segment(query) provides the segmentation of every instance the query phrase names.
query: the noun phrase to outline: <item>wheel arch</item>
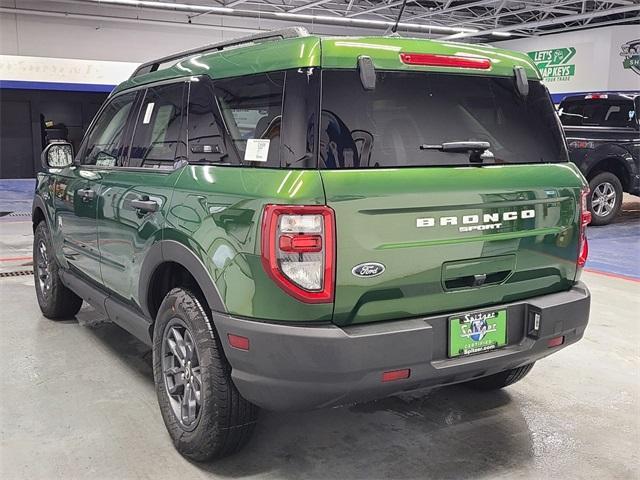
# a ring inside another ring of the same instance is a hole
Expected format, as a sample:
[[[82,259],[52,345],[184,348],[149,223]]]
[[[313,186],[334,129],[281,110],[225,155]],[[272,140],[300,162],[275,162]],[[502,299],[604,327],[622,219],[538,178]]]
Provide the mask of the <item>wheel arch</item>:
[[[45,221],[50,231],[51,231],[48,218],[46,214],[47,210],[46,206],[43,199],[40,196],[36,195],[33,202],[32,209],[32,228],[34,232],[37,226],[41,221]]]
[[[194,293],[202,298],[212,312],[219,312],[226,313],[226,307],[212,277],[196,254],[188,247],[174,240],[162,240],[153,244],[148,252],[140,272],[138,295],[141,308],[146,316],[151,319],[153,325],[159,307],[167,292],[177,286],[190,287],[196,290]]]
[[[588,181],[592,179],[600,173],[607,172],[611,173],[617,177],[620,181],[624,191],[628,191],[630,184],[630,178],[631,174],[624,160],[618,157],[613,156],[609,156],[600,160],[592,166],[586,176]]]

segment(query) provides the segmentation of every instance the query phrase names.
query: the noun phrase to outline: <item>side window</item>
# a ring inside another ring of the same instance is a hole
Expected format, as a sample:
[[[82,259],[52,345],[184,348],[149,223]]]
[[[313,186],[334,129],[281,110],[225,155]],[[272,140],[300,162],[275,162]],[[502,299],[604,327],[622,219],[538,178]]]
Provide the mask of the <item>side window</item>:
[[[228,132],[241,160],[256,165],[264,165],[274,167],[280,166],[280,135],[282,119],[282,107],[285,72],[274,72],[243,77],[219,80],[215,81],[215,94]]]
[[[179,83],[153,87],[146,90],[144,98],[134,126],[129,158],[128,166],[162,169],[173,169],[176,158],[177,147],[184,137],[182,133],[182,126],[184,107],[184,96],[185,84],[181,82]]]
[[[136,97],[136,92],[130,92],[113,98],[101,112],[86,140],[80,155],[81,164],[86,165],[111,166],[115,166],[121,153],[121,140],[126,126],[126,122]]]
[[[189,161],[197,163],[223,162],[234,163],[239,163],[235,155],[229,155],[234,153],[234,145],[227,145],[225,136],[220,133],[225,130],[217,106],[212,82],[206,78],[202,78],[197,81],[190,82],[189,91],[187,126],[189,142]]]

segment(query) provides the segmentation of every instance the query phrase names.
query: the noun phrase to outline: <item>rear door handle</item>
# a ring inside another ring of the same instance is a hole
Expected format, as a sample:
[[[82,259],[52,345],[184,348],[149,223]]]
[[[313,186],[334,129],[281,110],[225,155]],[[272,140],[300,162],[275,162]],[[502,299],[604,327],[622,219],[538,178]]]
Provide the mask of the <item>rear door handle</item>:
[[[159,206],[157,202],[152,200],[144,199],[135,199],[131,201],[131,206],[135,209],[142,212],[156,212]]]
[[[96,197],[96,193],[94,190],[90,189],[79,189],[78,188],[77,193],[82,199],[86,201],[94,199]]]

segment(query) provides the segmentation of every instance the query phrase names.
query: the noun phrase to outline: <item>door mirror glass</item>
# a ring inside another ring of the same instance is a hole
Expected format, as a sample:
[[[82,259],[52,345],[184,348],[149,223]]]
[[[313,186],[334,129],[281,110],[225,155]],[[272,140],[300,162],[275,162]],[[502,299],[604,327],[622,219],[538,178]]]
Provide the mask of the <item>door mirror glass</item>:
[[[45,169],[54,168],[63,168],[73,164],[74,157],[73,146],[67,142],[61,141],[59,142],[53,142],[46,146],[42,153],[41,158],[42,165]]]

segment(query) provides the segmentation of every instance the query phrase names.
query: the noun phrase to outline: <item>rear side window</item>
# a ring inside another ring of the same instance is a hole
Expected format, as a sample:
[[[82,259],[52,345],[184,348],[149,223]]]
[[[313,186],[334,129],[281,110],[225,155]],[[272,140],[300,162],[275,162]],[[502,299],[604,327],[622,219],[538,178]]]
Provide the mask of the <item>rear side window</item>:
[[[363,90],[358,73],[350,70],[323,71],[322,84],[322,106],[320,136],[320,164],[322,168],[367,168],[469,165],[468,153],[446,153],[435,150],[420,150],[420,144],[437,145],[447,142],[468,141],[489,142],[493,159],[484,162],[502,164],[568,161],[561,129],[548,93],[539,82],[531,81],[529,95],[524,99],[516,92],[513,79],[509,78],[418,72],[378,72],[375,91]]]
[[[136,97],[136,91],[118,96],[109,101],[96,120],[90,132],[80,153],[81,164],[108,167],[116,166],[121,152],[121,142],[129,114]]]
[[[562,124],[568,126],[592,126],[615,127],[621,128],[634,126],[636,112],[632,101],[609,99],[586,99],[583,101],[574,101],[562,102],[560,110],[560,116]]]
[[[183,119],[185,83],[179,83],[159,86],[147,89],[134,126],[134,132],[130,150],[128,166],[165,169],[173,169],[176,157],[177,145],[183,138],[181,127]]]
[[[241,160],[273,167],[280,167],[280,136],[282,120],[282,108],[285,72],[270,73],[214,81],[216,98],[228,133],[239,155]]]

